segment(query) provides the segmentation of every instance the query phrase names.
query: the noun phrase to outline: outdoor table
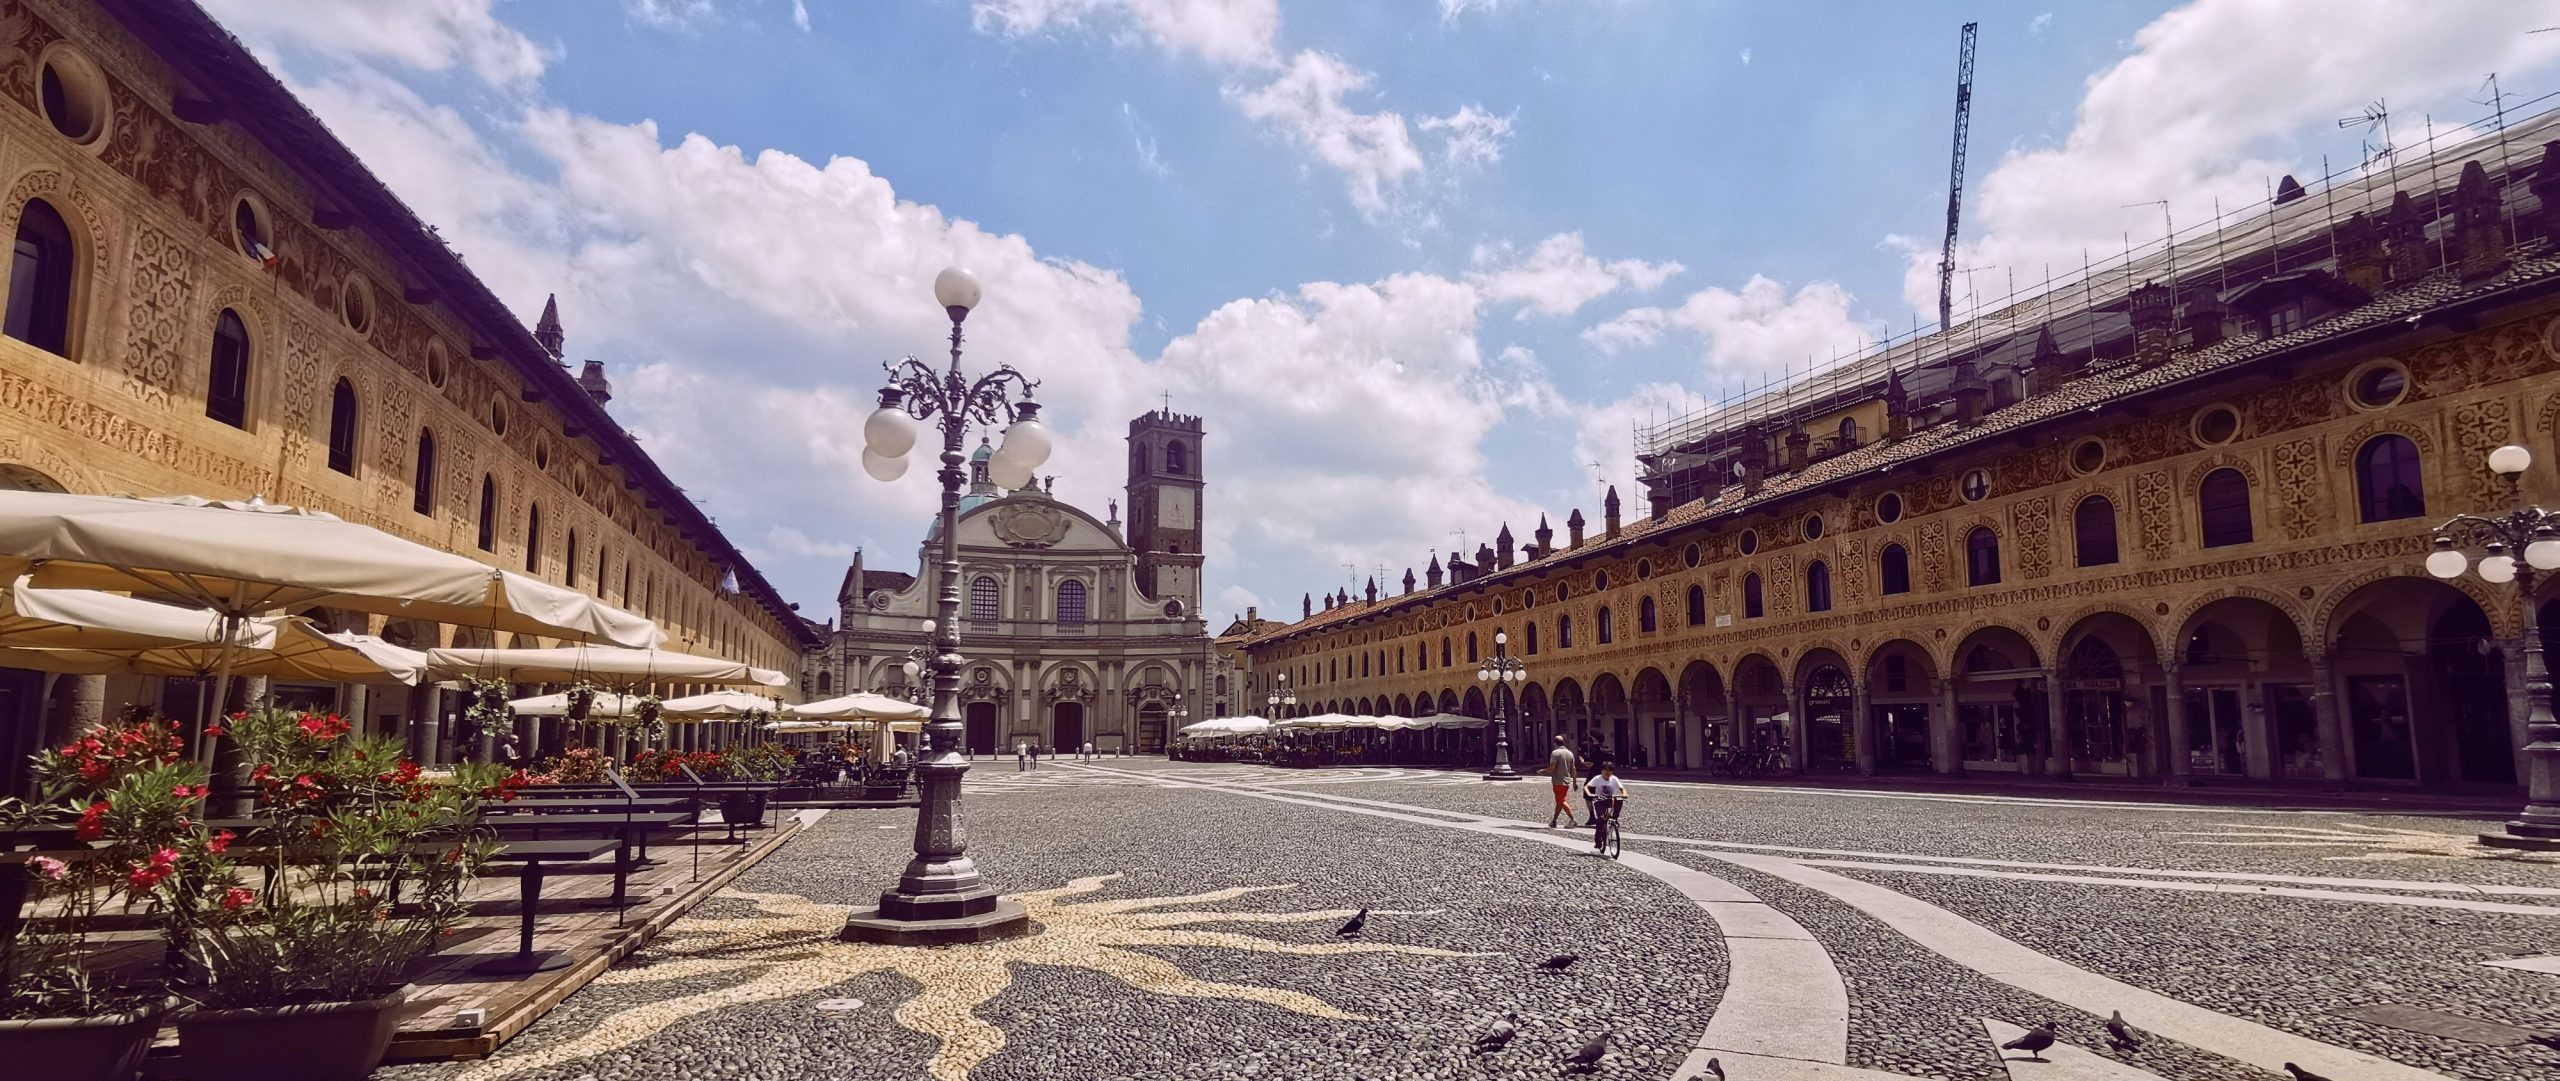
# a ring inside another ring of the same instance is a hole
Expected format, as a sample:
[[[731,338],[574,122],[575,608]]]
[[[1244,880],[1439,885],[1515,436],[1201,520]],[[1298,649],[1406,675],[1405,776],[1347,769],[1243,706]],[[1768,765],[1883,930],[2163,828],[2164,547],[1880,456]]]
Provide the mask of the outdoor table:
[[[683,797],[645,797],[635,800],[601,796],[567,798],[521,797],[515,800],[483,805],[483,811],[502,811],[512,807],[548,811],[595,811],[616,812],[628,810],[663,811],[685,806],[694,801]]]
[[[696,817],[688,812],[669,811],[628,814],[554,814],[546,813],[483,815],[478,826],[502,837],[519,833],[533,839],[541,839],[545,831],[578,830],[610,830],[625,847],[636,847],[636,856],[626,859],[629,867],[646,867],[656,863],[648,854],[649,831],[690,823]],[[622,905],[623,883],[618,872],[613,905]]]
[[[538,952],[533,948],[536,913],[544,877],[544,864],[552,862],[579,863],[613,851],[616,855],[616,881],[619,894],[624,873],[621,841],[609,839],[513,841],[489,857],[491,861],[524,864],[524,870],[520,878],[520,906],[519,948],[515,954],[475,964],[473,971],[504,975],[528,975],[567,966],[568,959],[555,951]]]

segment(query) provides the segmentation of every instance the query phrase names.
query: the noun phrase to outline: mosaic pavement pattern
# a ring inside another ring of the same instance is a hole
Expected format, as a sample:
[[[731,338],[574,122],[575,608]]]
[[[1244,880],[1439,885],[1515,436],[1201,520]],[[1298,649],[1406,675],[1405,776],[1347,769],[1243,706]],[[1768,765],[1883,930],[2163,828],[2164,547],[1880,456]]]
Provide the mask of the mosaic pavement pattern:
[[[1469,774],[1379,767],[1314,772],[1143,759],[1045,762],[1037,773],[981,761],[969,779],[974,856],[1048,928],[1036,938],[934,951],[838,943],[842,914],[897,873],[911,818],[839,810],[487,1062],[387,1070],[394,1079],[584,1081],[690,1078],[1371,1078],[1556,1077],[1595,1034],[1611,1034],[1591,1076],[1687,1079],[1713,1063],[1731,1078],[2159,1079],[2278,1078],[2286,1061],[2337,1080],[2560,1077],[2560,864],[2478,849],[2476,820],[2013,797],[1702,784],[1637,785],[1623,860],[1591,857],[1586,833],[1543,829],[1545,785],[1483,783]],[[2037,1056],[1999,1046],[2048,1021],[2058,1040]],[[1362,906],[1373,912],[1357,940],[1333,932]],[[1507,1024],[1516,1034],[1496,1050],[1474,1050],[1483,1034]],[[1538,964],[1564,952],[1581,958],[1560,974]]]

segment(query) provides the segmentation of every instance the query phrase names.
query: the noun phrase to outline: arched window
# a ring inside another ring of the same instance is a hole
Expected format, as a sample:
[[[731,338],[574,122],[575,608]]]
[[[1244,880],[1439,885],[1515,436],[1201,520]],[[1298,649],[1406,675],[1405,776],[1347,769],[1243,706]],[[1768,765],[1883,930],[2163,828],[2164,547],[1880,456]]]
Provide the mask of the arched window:
[[[816,683],[818,694],[828,694],[832,692],[832,684],[831,673],[822,671],[818,674]]]
[[[1761,618],[1765,613],[1763,584],[1760,575],[1757,572],[1746,574],[1742,584],[1744,615],[1747,619]]]
[[[1000,618],[1000,590],[997,581],[991,576],[982,575],[972,580],[970,590],[970,619],[978,621],[993,621]]]
[[[1440,644],[1440,666],[1444,668],[1449,666],[1453,663],[1452,640],[1444,636]]]
[[[1658,632],[1658,618],[1656,602],[1651,596],[1640,598],[1639,609],[1639,633],[1650,634]]]
[[[1965,540],[1968,583],[1972,586],[1998,584],[2001,579],[1999,540],[1997,533],[1988,526],[1973,528]]]
[[[2082,567],[2110,565],[2120,561],[2115,512],[2111,501],[2104,496],[2092,495],[2082,500],[2075,508],[2073,519],[2076,565]]]
[[[1524,628],[1524,636],[1525,654],[1534,656],[1539,650],[1539,624],[1533,621],[1526,624]]]
[[[1476,632],[1469,631],[1466,636],[1466,651],[1468,663],[1476,663],[1479,659],[1479,650]]]
[[[497,504],[497,495],[493,477],[484,474],[480,494],[476,544],[482,551],[494,551]]]
[[[1086,588],[1080,580],[1070,579],[1060,583],[1056,590],[1056,622],[1061,625],[1080,625],[1086,622]]]
[[[1702,626],[1707,622],[1706,593],[1701,585],[1692,585],[1688,590],[1686,598],[1686,621],[1688,626]]]
[[[350,383],[342,378],[336,382],[332,392],[328,448],[328,465],[330,469],[352,477],[356,471],[356,447],[359,417],[356,393]]]
[[[413,485],[413,511],[418,514],[432,516],[434,507],[437,460],[436,440],[431,431],[422,430],[418,437]]]
[[[2415,444],[2404,436],[2386,433],[2369,440],[2358,450],[2355,461],[2361,521],[2366,523],[2421,517],[2426,513],[2419,456]]]
[[[2249,498],[2249,486],[2246,477],[2236,469],[2226,467],[2209,473],[2199,485],[2198,500],[2203,547],[2211,548],[2247,543],[2253,540],[2253,527]]]
[[[573,529],[567,532],[567,543],[565,555],[564,582],[572,588],[576,588],[579,578],[579,566],[580,552],[579,539],[576,531]]]
[[[525,538],[525,569],[529,572],[538,574],[542,567],[542,512],[539,503],[529,504]]]
[[[1597,610],[1595,624],[1598,644],[1604,645],[1611,644],[1614,640],[1614,623],[1612,610],[1608,607],[1604,606]]]
[[[620,588],[616,596],[617,602],[627,608],[634,603],[631,588],[631,562],[626,557],[620,577]],[[599,560],[600,575],[606,563],[606,556],[600,551]]]
[[[1839,450],[1845,451],[1856,447],[1858,443],[1858,427],[1854,418],[1844,418],[1839,422],[1837,445]]]
[[[1370,675],[1370,658],[1368,654],[1364,653],[1360,656],[1360,665],[1359,676],[1366,677]]]
[[[1415,650],[1417,671],[1427,671],[1432,668],[1429,645],[1427,641],[1418,645]]]
[[[1882,593],[1886,595],[1906,594],[1912,590],[1907,550],[1901,544],[1888,544],[1879,555],[1879,568]]]
[[[1830,610],[1832,606],[1832,597],[1830,573],[1826,562],[1817,560],[1808,563],[1805,573],[1805,589],[1806,607],[1809,612],[1821,612]]]
[[[1188,473],[1187,450],[1185,444],[1178,442],[1168,442],[1165,455],[1166,472],[1178,475]]]
[[[1561,615],[1558,621],[1558,648],[1573,648],[1573,627],[1571,615]]]
[[[251,355],[249,337],[243,322],[235,312],[225,308],[218,316],[214,334],[205,407],[206,416],[234,427],[245,428]]]
[[[25,204],[15,235],[15,250],[9,279],[5,323],[0,325],[0,333],[56,355],[67,355],[76,256],[71,234],[62,216],[46,202],[38,198]]]

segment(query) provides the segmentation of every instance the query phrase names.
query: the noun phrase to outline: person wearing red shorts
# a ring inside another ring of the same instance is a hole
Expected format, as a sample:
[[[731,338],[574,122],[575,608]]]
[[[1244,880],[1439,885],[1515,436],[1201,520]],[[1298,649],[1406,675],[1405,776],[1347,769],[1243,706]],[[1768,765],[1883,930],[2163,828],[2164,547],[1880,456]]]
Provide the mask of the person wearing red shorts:
[[[1558,735],[1554,741],[1554,745],[1544,770],[1550,777],[1554,801],[1548,828],[1555,828],[1557,818],[1560,814],[1572,829],[1580,827],[1574,819],[1568,797],[1574,787],[1577,762],[1575,754],[1567,747],[1565,737]]]

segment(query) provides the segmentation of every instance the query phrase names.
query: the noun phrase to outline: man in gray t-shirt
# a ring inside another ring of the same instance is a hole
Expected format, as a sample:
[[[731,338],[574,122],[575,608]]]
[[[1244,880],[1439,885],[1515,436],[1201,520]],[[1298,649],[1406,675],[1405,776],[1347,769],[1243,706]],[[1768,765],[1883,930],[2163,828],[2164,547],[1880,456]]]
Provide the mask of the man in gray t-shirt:
[[[1560,814],[1572,828],[1579,828],[1579,823],[1574,820],[1569,802],[1569,796],[1574,786],[1577,762],[1575,754],[1569,749],[1564,736],[1556,736],[1545,771],[1550,775],[1554,803],[1548,828],[1555,828],[1557,818]]]

